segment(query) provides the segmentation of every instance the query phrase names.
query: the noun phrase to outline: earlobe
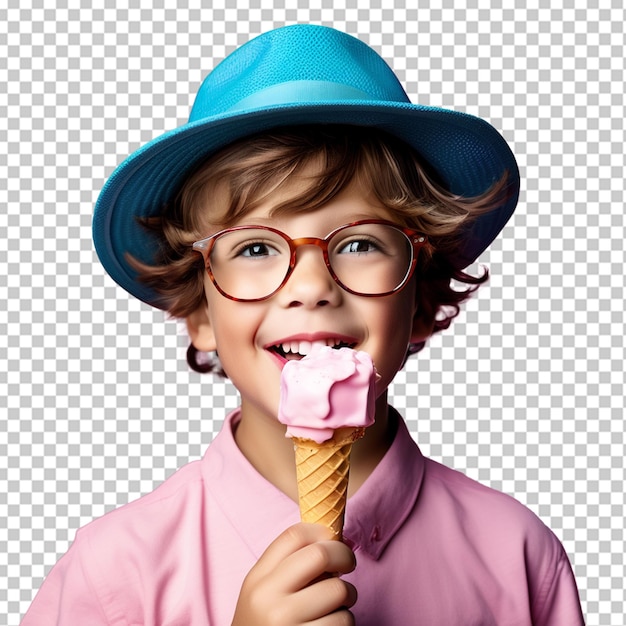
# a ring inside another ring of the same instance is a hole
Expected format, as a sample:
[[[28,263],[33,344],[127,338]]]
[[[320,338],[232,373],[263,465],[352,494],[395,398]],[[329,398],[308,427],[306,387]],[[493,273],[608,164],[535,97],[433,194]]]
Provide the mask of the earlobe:
[[[208,308],[204,305],[195,311],[185,319],[189,336],[192,343],[196,349],[202,352],[211,352],[216,350],[216,346],[215,337],[209,315]]]

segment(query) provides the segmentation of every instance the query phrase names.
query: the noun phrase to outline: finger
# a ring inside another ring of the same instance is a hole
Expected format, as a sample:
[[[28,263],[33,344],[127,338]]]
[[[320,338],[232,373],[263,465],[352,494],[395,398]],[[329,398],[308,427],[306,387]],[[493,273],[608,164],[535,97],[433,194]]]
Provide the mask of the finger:
[[[342,609],[342,610],[309,622],[308,621],[307,626],[355,626],[355,620],[353,615],[348,609]]]
[[[295,592],[307,586],[320,577],[325,578],[324,574],[338,575],[352,572],[356,566],[356,559],[354,554],[347,545],[337,541],[319,541],[302,548],[285,559],[276,570],[283,569],[289,572],[289,591]]]
[[[267,573],[272,571],[288,557],[303,548],[313,543],[330,539],[332,535],[330,530],[318,524],[314,524],[298,523],[288,528],[275,539],[267,548],[257,563],[257,570]]]
[[[331,577],[303,589],[292,597],[294,612],[302,617],[305,623],[342,610],[351,608],[357,602],[357,589],[351,584],[337,577]]]

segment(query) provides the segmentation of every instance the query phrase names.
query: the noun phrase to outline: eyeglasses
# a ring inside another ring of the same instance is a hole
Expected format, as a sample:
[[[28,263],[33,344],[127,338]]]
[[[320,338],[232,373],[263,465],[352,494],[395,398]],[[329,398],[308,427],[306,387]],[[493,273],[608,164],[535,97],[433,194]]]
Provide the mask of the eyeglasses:
[[[425,236],[413,230],[382,220],[364,220],[337,227],[324,238],[308,237],[292,239],[278,229],[262,226],[238,226],[226,229],[193,244],[193,249],[203,254],[207,272],[212,282],[222,295],[233,300],[250,302],[268,299],[284,286],[295,267],[297,250],[300,246],[312,245],[320,248],[327,268],[333,279],[347,292],[361,296],[378,297],[391,294],[401,289],[409,280],[415,268],[419,250],[426,242]]]

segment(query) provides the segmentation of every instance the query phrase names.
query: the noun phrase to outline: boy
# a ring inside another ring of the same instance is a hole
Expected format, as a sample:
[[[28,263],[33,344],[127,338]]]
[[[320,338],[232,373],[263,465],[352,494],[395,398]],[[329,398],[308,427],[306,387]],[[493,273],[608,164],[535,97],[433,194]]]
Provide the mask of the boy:
[[[366,45],[332,29],[300,25],[274,30],[246,44],[217,67],[201,87],[188,124],[157,139],[130,156],[110,178],[96,205],[94,236],[99,257],[113,278],[136,297],[186,320],[191,340],[188,361],[197,370],[218,369],[229,376],[241,394],[241,407],[231,415],[202,461],[189,464],[149,495],[85,527],[47,579],[22,624],[94,624],[581,624],[582,620],[575,583],[562,546],[534,515],[515,502],[421,456],[399,415],[387,403],[386,389],[407,357],[458,314],[459,305],[486,277],[473,278],[463,271],[490,244],[509,218],[517,202],[519,178],[514,158],[500,135],[481,119],[410,103],[389,67]],[[298,524],[293,449],[277,419],[280,371],[286,360],[304,357],[316,343],[368,351],[378,369],[376,420],[353,450],[344,543],[331,541],[321,526]],[[451,279],[470,286],[464,293],[451,289]],[[200,353],[216,353],[215,361],[199,361]]]

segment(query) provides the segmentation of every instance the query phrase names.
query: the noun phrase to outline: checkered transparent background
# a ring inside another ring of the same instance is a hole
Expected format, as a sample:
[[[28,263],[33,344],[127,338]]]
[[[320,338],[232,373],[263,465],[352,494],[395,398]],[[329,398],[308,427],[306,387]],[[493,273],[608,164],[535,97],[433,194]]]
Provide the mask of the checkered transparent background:
[[[121,159],[155,136],[185,122],[198,84],[216,62],[257,33],[292,22],[328,24],[362,37],[392,64],[414,102],[453,108],[485,117],[504,134],[519,160],[524,185],[518,212],[482,261],[490,267],[493,278],[446,333],[439,336],[399,374],[392,395],[425,453],[523,501],[554,529],[571,556],[588,624],[625,624],[624,443],[624,25],[626,15],[619,0],[506,2],[422,2],[371,0],[287,0],[213,1],[211,10],[189,0],[174,2],[135,0],[123,9],[116,2],[8,0],[9,9],[0,9],[0,593],[0,624],[17,624],[44,576],[68,547],[78,526],[152,489],[184,463],[201,455],[238,399],[230,384],[189,373],[183,357],[187,342],[181,326],[127,296],[104,273],[93,251],[90,232],[92,206],[104,181]]]

